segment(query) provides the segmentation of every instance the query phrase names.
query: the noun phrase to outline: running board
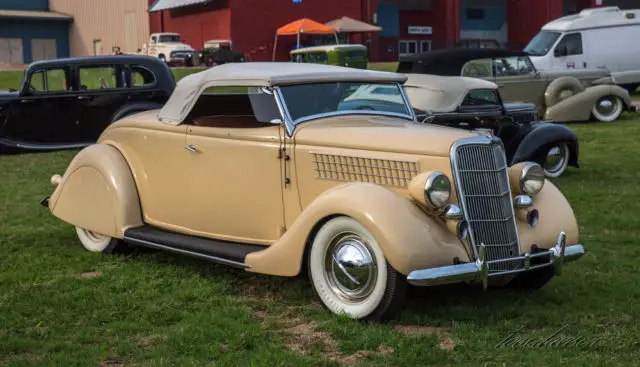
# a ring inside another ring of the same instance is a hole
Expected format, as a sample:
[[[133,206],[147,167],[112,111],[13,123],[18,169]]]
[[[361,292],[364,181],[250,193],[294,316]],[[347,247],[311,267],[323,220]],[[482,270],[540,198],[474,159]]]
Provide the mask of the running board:
[[[253,245],[212,239],[187,235],[170,231],[149,225],[145,225],[128,229],[124,233],[124,241],[136,245],[177,253],[243,269],[248,269],[249,265],[245,264],[245,259],[248,254],[259,251],[264,250],[267,246]]]

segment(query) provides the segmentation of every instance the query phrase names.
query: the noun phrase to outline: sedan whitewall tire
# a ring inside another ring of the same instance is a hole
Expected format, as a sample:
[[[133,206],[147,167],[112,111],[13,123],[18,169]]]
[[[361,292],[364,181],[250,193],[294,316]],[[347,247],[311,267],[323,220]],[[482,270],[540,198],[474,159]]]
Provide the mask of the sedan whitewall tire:
[[[617,120],[621,115],[624,109],[623,102],[619,97],[615,96],[606,96],[597,100],[592,108],[592,114],[597,121],[606,122],[611,122]]]
[[[392,316],[403,303],[406,292],[406,279],[389,265],[382,250],[373,236],[364,226],[352,218],[343,216],[331,219],[323,225],[316,235],[308,253],[308,273],[313,286],[322,302],[332,313],[343,314],[355,319],[376,320]]]
[[[570,152],[567,143],[563,142],[562,143],[556,144],[549,147],[545,154],[544,161],[542,165],[546,178],[554,178],[558,177],[562,175],[566,169],[568,165],[570,156]]]

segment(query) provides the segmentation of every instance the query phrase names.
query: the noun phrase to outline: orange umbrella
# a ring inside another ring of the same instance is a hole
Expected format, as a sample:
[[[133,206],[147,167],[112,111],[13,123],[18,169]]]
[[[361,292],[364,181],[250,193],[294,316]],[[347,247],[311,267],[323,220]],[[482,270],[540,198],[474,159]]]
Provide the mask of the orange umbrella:
[[[334,28],[306,18],[303,18],[285,25],[279,28],[276,33],[273,52],[273,61],[275,61],[275,56],[278,37],[280,35],[297,35],[297,45],[300,41],[300,34],[334,34],[336,40],[336,44],[339,43],[336,32]]]

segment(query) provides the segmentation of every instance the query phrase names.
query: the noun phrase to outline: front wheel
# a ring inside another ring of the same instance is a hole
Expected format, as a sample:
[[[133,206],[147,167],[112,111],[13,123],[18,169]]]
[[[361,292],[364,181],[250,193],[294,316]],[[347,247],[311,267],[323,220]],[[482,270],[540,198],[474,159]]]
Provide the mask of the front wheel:
[[[561,176],[566,169],[568,165],[570,152],[567,143],[564,142],[550,146],[543,158],[543,162],[542,166],[544,170],[545,176],[549,178],[555,178]]]
[[[352,318],[364,320],[376,320],[390,318],[404,305],[407,289],[406,278],[394,269],[387,261],[382,250],[375,239],[365,227],[352,218],[342,216],[330,220],[321,227],[314,239],[308,254],[308,272],[314,288],[325,306],[331,311],[337,314],[343,313]]]
[[[76,232],[79,239],[84,248],[92,252],[113,253],[122,247],[119,239],[106,236],[101,234],[84,228],[76,227]]]
[[[596,102],[592,108],[592,113],[595,118],[599,121],[604,122],[611,122],[617,120],[623,112],[623,104],[622,100],[618,97],[614,96],[605,96],[596,101]]]

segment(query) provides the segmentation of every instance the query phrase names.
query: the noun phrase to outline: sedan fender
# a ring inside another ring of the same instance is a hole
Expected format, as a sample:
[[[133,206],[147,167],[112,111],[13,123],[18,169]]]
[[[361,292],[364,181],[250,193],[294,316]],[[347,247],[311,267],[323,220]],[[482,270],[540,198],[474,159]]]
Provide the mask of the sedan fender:
[[[48,206],[53,215],[70,224],[115,238],[122,238],[126,229],[133,226],[139,226],[143,224],[139,199],[135,183],[128,164],[120,153],[115,147],[104,144],[93,144],[80,151],[72,161],[62,177],[56,176],[52,177],[52,181],[57,187],[48,202]]]
[[[587,88],[582,92],[572,96],[559,102],[546,110],[545,115],[545,119],[557,122],[580,121],[585,121],[590,119],[593,107],[600,98],[608,96],[615,96],[622,100],[624,110],[629,110],[631,107],[631,100],[625,89],[615,85],[598,85]]]
[[[320,195],[307,207],[284,235],[267,249],[247,255],[245,262],[250,266],[249,271],[284,276],[296,276],[300,272],[306,248],[312,243],[315,234],[325,222],[334,217],[342,215],[352,217],[363,225],[376,239],[392,267],[399,272],[406,275],[412,270],[451,265],[456,256],[462,261],[469,261],[469,254],[456,235],[446,229],[444,222],[428,215],[413,201],[379,185],[357,182],[337,186]]]
[[[531,161],[538,162],[542,154],[545,154],[549,146],[557,143],[566,142],[569,149],[569,164],[578,168],[578,142],[577,137],[574,131],[565,125],[544,122],[533,124],[531,130],[520,142],[511,159],[510,166],[520,162]]]

